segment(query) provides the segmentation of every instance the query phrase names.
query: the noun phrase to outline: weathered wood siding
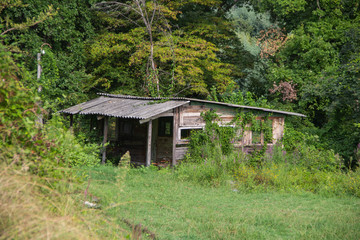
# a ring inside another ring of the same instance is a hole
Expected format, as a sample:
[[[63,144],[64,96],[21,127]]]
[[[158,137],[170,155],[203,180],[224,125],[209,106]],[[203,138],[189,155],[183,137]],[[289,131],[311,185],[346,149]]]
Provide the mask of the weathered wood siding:
[[[179,127],[194,127],[205,126],[205,122],[201,116],[201,113],[208,111],[211,109],[214,109],[221,119],[221,124],[225,124],[231,122],[236,114],[235,110],[232,109],[228,107],[220,107],[217,105],[203,104],[205,105],[186,105],[179,108],[180,110],[180,118]]]
[[[177,145],[176,149],[175,154],[176,161],[182,160],[187,152],[188,151],[188,147],[178,147]]]
[[[221,120],[220,120],[219,124],[224,124],[230,123],[234,118],[237,112],[233,108],[221,106],[214,104],[202,104],[190,105],[190,104],[179,107],[179,121],[178,128],[190,128],[192,127],[197,128],[205,126],[205,122],[200,114],[212,109],[216,111],[216,113],[220,116]],[[179,134],[178,135],[176,141],[175,157],[177,161],[183,159],[188,149],[185,145],[189,142],[186,140],[181,140]]]
[[[209,110],[204,107],[206,106],[193,106],[187,105],[189,106],[184,106],[180,107],[179,118],[180,116],[179,127],[189,126],[193,127],[194,126],[203,126],[206,124],[205,123],[201,117],[201,113],[206,111]]]
[[[272,129],[273,127],[273,144],[274,144],[278,141],[283,137],[284,131],[285,118],[283,117],[274,117],[273,120]]]
[[[227,124],[231,122],[234,118],[236,114],[236,110],[234,108],[221,106],[214,104],[202,104],[190,105],[191,104],[179,107],[179,123],[178,128],[190,128],[192,127],[197,128],[205,126],[205,122],[201,116],[201,113],[208,111],[211,109],[215,110],[221,119],[219,124]],[[284,116],[270,116],[269,119],[272,120],[273,142],[268,144],[269,148],[272,148],[273,145],[283,137],[284,127]],[[242,149],[247,152],[251,152],[256,148],[260,148],[261,144],[252,145],[252,131],[246,129],[250,129],[251,125],[247,125],[241,140],[235,143],[235,146],[240,149]],[[177,161],[183,159],[188,149],[185,145],[189,142],[186,140],[181,140],[179,134],[178,135],[176,141],[175,157]],[[261,120],[264,115],[260,116],[260,115],[256,118]]]

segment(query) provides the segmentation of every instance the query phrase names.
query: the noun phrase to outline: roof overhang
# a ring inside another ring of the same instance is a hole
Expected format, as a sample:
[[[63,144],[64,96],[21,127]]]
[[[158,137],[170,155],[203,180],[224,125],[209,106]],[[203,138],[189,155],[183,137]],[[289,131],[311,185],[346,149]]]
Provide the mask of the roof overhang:
[[[140,99],[127,99],[121,98],[107,97],[101,96],[101,97],[79,104],[63,110],[58,112],[68,114],[93,115],[97,115],[113,117],[134,119],[143,120],[145,122],[173,109],[189,103],[191,101],[177,101],[173,100],[165,101],[156,100]]]

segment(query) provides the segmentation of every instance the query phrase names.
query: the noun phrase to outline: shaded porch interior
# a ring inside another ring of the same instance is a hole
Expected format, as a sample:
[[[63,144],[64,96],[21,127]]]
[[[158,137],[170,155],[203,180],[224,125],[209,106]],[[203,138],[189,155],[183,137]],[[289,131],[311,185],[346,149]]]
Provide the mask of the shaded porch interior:
[[[138,120],[112,117],[108,117],[108,138],[106,142],[110,142],[106,149],[106,154],[105,158],[114,163],[118,163],[122,155],[129,151],[131,156],[131,163],[138,166],[143,165],[147,166],[151,164],[155,165],[164,166],[168,165],[172,163],[173,141],[173,116],[169,116],[165,117],[161,117],[149,121],[149,122],[141,124]],[[105,124],[106,118],[103,118],[100,123],[103,127],[99,132],[102,136],[105,132]],[[149,132],[149,127],[150,129],[150,135]]]
[[[178,109],[173,109],[156,118],[142,122],[137,119],[91,115],[87,115],[90,130],[99,140],[102,139],[102,163],[109,161],[117,165],[122,155],[129,151],[131,156],[131,163],[135,166],[147,166],[151,165],[162,166],[175,165],[176,161],[173,153],[175,153],[174,146],[176,146],[175,140],[177,132],[174,127],[176,120],[173,115]],[[70,115],[70,126],[73,122],[73,115]]]

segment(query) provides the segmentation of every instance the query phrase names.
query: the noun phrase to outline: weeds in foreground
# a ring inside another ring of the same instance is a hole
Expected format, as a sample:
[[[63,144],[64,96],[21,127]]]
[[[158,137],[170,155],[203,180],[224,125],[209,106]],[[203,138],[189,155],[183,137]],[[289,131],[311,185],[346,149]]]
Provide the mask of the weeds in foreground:
[[[138,169],[130,169],[126,178],[126,184],[121,199],[122,204],[114,208],[109,208],[106,212],[107,216],[120,224],[126,219],[130,221],[132,228],[137,229],[141,225],[156,235],[156,239],[340,239],[359,239],[359,198],[345,196],[337,197],[331,197],[305,192],[287,193],[274,191],[265,193],[255,189],[249,193],[234,190],[231,185],[219,185],[218,187],[204,186],[192,181],[179,181],[176,170],[170,169],[140,168]],[[114,184],[103,184],[99,181],[94,182],[94,189],[107,195],[113,194],[118,190]],[[97,168],[105,173],[117,172],[117,168],[109,167]],[[98,175],[98,179],[106,179],[107,175],[101,173],[101,177],[94,170],[94,177]],[[142,237],[146,240],[150,233],[142,232]],[[140,235],[138,230],[136,237]]]
[[[239,151],[234,151],[226,156],[221,154],[221,148],[214,146],[213,153],[201,162],[198,161],[194,162],[188,160],[180,165],[175,173],[179,179],[186,180],[206,185],[217,186],[231,181],[236,189],[247,192],[285,191],[286,192],[309,192],[332,196],[331,195],[339,196],[344,195],[350,195],[360,197],[360,171],[345,171],[339,167],[339,162],[336,158],[336,155],[331,151],[315,154],[313,149],[313,157],[308,152],[305,158],[300,158],[298,152],[292,153],[283,152],[280,147],[275,147],[273,152],[265,154],[261,159],[261,165],[253,166],[252,155],[247,155]],[[326,162],[326,155],[330,160]],[[305,148],[302,152],[306,152]],[[318,159],[320,155],[321,159]],[[312,157],[316,159],[312,160]]]
[[[65,169],[58,169],[59,172],[64,172],[64,178],[47,178],[32,174],[26,171],[20,171],[12,166],[2,164],[0,168],[4,169],[0,173],[0,240],[3,239],[125,239],[126,237],[135,236],[135,229],[132,234],[128,226],[123,228],[104,214],[100,204],[105,203],[107,208],[116,208],[120,203],[123,192],[125,178],[129,168],[130,155],[128,153],[124,158],[125,163],[122,167],[111,169],[115,181],[100,181],[116,190],[116,194],[101,195],[94,191],[93,183],[99,180],[89,178],[86,183],[81,180],[87,177],[89,168],[85,170]],[[79,173],[77,175],[73,174],[75,170]],[[65,172],[71,171],[71,174]]]
[[[290,167],[285,164],[270,164],[259,169],[243,165],[236,169],[233,174],[236,185],[236,188],[246,191],[266,191],[271,190],[291,192],[305,191],[325,195],[335,195],[339,196],[346,195],[352,195],[360,198],[360,171],[351,171],[346,173],[339,170],[333,172],[317,170],[315,171],[309,171],[308,169],[301,167]]]
[[[75,199],[63,192],[59,192],[41,183],[38,176],[24,174],[5,168],[0,174],[0,239],[98,239],[96,235],[89,227],[84,218],[74,215],[74,211],[78,211],[79,203]],[[73,191],[69,185],[68,190]]]

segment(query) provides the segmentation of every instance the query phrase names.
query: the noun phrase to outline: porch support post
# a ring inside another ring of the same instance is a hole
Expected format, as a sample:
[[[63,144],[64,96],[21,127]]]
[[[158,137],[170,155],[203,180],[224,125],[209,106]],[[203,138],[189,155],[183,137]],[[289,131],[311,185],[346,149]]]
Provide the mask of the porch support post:
[[[70,126],[68,127],[72,128],[73,126],[73,116],[74,115],[70,114]]]
[[[152,121],[151,119],[148,123],[148,131],[147,146],[146,161],[146,165],[147,167],[150,166],[151,162],[151,150],[152,134]]]
[[[106,160],[106,148],[105,144],[107,143],[108,131],[108,117],[104,117],[104,132],[103,141],[102,158],[102,162],[100,163],[105,164]]]
[[[172,160],[171,165],[174,166],[176,165],[176,146],[178,135],[177,137],[178,131],[178,124],[179,108],[175,108],[174,110],[173,117],[173,136],[172,153]]]
[[[118,135],[120,135],[119,132],[120,128],[119,130],[120,126],[119,127],[120,123],[120,119],[118,118],[116,118],[115,123],[115,137],[116,141],[119,141],[120,136]]]

